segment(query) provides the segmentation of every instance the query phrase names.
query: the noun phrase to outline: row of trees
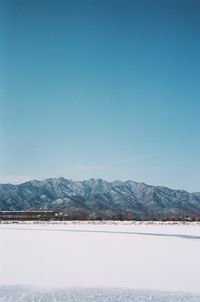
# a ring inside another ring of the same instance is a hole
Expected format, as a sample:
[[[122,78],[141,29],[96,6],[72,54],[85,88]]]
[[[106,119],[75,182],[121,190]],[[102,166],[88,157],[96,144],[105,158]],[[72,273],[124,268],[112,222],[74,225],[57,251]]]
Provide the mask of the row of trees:
[[[28,220],[34,220],[41,221],[45,220],[47,221],[54,220],[52,221],[60,220],[58,221],[77,220],[102,220],[125,221],[187,221],[200,221],[200,211],[188,210],[158,211],[153,211],[141,209],[140,211],[134,212],[133,210],[119,211],[113,211],[112,209],[104,210],[100,210],[98,209],[94,210],[79,208],[71,210],[51,211],[46,211],[42,210],[38,211],[8,211],[4,212],[0,211],[0,220],[17,220],[21,221]]]
[[[93,210],[77,209],[75,210],[63,211],[56,214],[56,218],[60,220],[97,220],[132,221],[161,221],[200,221],[200,211],[180,211],[180,210],[164,212],[160,211],[146,211],[142,210],[137,212],[131,210],[125,211],[101,210]]]

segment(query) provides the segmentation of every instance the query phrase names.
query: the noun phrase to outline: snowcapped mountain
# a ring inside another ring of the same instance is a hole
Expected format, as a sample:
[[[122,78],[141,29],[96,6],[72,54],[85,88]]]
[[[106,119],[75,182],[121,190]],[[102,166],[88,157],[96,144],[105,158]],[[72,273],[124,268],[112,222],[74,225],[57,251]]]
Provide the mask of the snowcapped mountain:
[[[108,213],[126,213],[131,212],[138,217],[144,214],[149,216],[152,215],[180,215],[189,213],[200,213],[200,193],[191,193],[181,190],[173,190],[166,187],[156,186],[152,186],[132,181],[118,181],[109,182],[102,179],[93,179],[81,181],[75,181],[62,178],[51,178],[41,181],[29,181],[20,185],[4,184],[0,184],[0,210],[49,209],[68,211],[80,209],[90,212],[95,211],[100,211],[106,215],[112,215]]]

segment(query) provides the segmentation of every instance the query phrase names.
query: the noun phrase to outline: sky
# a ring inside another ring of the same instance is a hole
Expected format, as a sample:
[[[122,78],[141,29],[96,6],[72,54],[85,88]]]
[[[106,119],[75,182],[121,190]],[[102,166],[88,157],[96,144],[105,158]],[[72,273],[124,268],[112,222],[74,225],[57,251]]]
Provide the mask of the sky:
[[[76,180],[95,178],[133,180],[154,185],[161,185],[191,191],[200,191],[200,17],[200,2],[195,0],[36,0],[0,0],[0,129],[0,183],[18,183],[31,179],[41,179],[60,176]]]

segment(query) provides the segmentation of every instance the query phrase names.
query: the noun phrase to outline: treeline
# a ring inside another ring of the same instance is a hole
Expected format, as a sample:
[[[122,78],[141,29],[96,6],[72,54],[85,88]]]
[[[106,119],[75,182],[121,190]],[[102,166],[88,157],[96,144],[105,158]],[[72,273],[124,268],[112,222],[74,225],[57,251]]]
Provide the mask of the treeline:
[[[92,211],[83,209],[78,209],[74,210],[64,211],[57,213],[57,219],[62,220],[102,220],[125,221],[200,221],[200,211],[185,210],[183,211],[180,210],[175,212],[174,211],[170,211],[166,213],[161,211],[145,211],[143,210],[139,212],[135,212],[131,210],[126,211],[122,211],[102,210],[96,210]]]
[[[200,211],[188,210],[173,210],[165,212],[163,211],[152,211],[142,210],[135,212],[131,210],[121,211],[122,210],[114,211],[112,209],[106,210],[101,210],[97,209],[95,210],[78,208],[71,210],[61,210],[59,211],[47,210],[29,211],[31,210],[19,211],[0,211],[0,221],[16,220],[17,221],[26,221],[30,220],[37,221],[64,221],[79,220],[84,221],[95,220],[99,221],[103,220],[124,221],[200,221]]]

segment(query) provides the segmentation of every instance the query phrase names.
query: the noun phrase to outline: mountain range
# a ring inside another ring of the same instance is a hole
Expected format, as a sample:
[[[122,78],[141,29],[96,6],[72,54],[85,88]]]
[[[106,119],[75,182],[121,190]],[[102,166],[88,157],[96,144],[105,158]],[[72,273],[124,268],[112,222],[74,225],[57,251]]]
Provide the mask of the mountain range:
[[[200,193],[190,193],[183,190],[175,190],[165,187],[148,185],[144,183],[138,183],[130,180],[126,181],[122,181],[118,180],[111,182],[106,181],[102,179],[94,179],[79,181],[74,181],[62,177],[58,178],[51,178],[40,181],[35,180],[26,182],[18,185],[8,184],[0,184],[0,211],[21,210],[33,210],[46,209],[69,213],[76,211],[83,211],[91,216],[99,215],[110,218],[113,215],[121,213],[128,214],[132,213],[136,217],[140,217],[143,215],[150,217],[154,215],[162,216],[177,215],[185,215],[189,213],[194,215],[200,212]]]

